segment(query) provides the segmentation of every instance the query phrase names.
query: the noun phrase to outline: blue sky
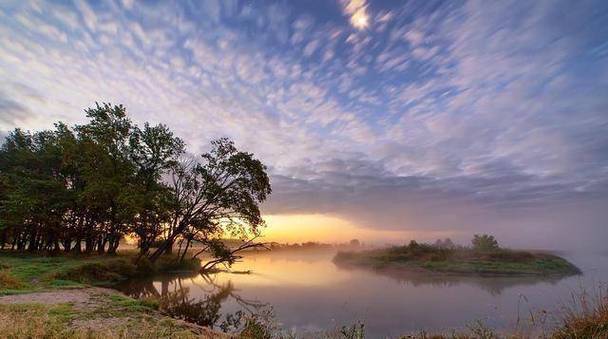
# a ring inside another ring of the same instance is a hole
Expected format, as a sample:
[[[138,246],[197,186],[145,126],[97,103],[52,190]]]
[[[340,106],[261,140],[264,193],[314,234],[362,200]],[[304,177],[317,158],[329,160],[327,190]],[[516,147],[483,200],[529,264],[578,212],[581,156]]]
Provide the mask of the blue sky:
[[[608,132],[608,1],[377,1],[371,0],[255,1],[9,1],[0,2],[0,134],[18,126],[34,130],[52,127],[53,121],[82,122],[84,109],[98,100],[124,104],[135,122],[166,123],[185,139],[193,152],[204,151],[212,138],[231,136],[239,146],[253,152],[270,167],[275,194],[263,209],[270,214],[326,214],[346,219],[360,227],[381,230],[413,230],[421,234],[441,231],[456,238],[480,231],[493,232],[514,243],[522,237],[534,245],[547,246],[566,240],[574,228],[580,241],[594,241],[598,235],[608,235]]]

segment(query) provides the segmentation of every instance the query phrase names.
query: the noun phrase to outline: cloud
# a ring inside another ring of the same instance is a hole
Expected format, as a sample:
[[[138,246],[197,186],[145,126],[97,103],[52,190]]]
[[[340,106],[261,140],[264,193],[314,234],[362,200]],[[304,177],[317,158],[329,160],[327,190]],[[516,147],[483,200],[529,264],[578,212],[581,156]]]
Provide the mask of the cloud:
[[[7,125],[17,125],[23,122],[31,113],[28,108],[21,104],[11,99],[6,97],[4,93],[0,92],[0,123]]]
[[[5,140],[5,139],[9,134],[9,132],[8,131],[4,131],[0,130],[0,147],[1,147]]]
[[[451,230],[456,233],[487,228],[508,236],[508,229],[521,231],[521,225],[545,224],[538,229],[550,230],[551,210],[565,211],[559,227],[575,217],[579,205],[586,230],[597,229],[603,212],[597,206],[608,193],[608,118],[607,114],[608,60],[604,50],[607,36],[601,16],[593,14],[607,6],[599,0],[574,6],[566,1],[501,3],[477,1],[429,6],[423,1],[410,1],[383,8],[381,3],[358,1],[331,3],[316,11],[298,3],[240,5],[222,1],[201,3],[131,2],[79,2],[72,5],[47,2],[0,6],[0,130],[49,128],[54,121],[83,122],[82,110],[97,101],[124,103],[135,121],[165,122],[188,142],[193,153],[205,150],[210,139],[226,135],[270,165],[275,193],[265,209],[278,213],[300,212],[337,214],[367,228],[381,229]]]
[[[370,18],[367,12],[367,6],[366,0],[344,0],[343,2],[345,15],[349,16],[349,21],[353,27],[360,30],[368,27],[370,23]]]

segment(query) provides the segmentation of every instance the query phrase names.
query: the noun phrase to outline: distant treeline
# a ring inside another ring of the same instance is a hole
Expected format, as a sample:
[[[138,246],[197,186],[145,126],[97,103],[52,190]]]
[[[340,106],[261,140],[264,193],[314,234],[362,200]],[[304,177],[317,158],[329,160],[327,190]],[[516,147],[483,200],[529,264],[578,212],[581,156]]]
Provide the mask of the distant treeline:
[[[235,250],[260,245],[253,242],[263,222],[258,206],[271,192],[266,167],[250,153],[238,151],[230,140],[224,138],[213,141],[210,150],[194,160],[186,154],[185,143],[164,125],[136,125],[128,118],[123,105],[98,104],[93,108],[85,110],[89,123],[72,127],[58,121],[53,129],[31,133],[17,128],[6,137],[0,149],[0,247],[23,251],[115,253],[121,240],[128,235],[136,239],[142,255],[153,261],[163,254],[172,252],[174,247],[179,246],[178,253],[182,259],[193,241],[199,242],[221,262],[235,260]],[[245,239],[238,249],[225,247],[221,237]]]

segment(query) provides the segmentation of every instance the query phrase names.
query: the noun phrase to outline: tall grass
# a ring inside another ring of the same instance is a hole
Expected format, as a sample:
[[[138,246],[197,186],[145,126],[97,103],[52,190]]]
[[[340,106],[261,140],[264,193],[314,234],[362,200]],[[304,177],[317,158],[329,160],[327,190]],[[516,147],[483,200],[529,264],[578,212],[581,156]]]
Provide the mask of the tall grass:
[[[608,338],[608,289],[603,285],[591,294],[585,289],[578,293],[572,293],[570,305],[563,307],[562,313],[561,326],[553,332],[552,338],[557,339],[600,338]]]

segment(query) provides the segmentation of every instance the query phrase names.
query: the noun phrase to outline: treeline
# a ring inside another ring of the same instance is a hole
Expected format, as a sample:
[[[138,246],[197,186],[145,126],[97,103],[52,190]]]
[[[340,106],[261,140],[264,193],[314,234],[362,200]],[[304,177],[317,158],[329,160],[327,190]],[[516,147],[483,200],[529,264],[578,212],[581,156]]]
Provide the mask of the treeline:
[[[182,259],[193,242],[199,242],[221,262],[234,260],[234,249],[229,248],[221,241],[222,237],[247,239],[241,247],[259,246],[254,241],[263,223],[258,206],[272,192],[265,166],[250,153],[238,151],[229,139],[220,139],[212,142],[210,151],[193,160],[187,156],[184,142],[162,124],[138,126],[129,119],[123,105],[97,104],[84,112],[89,120],[87,124],[72,126],[59,122],[52,129],[32,133],[19,129],[12,131],[0,147],[0,247],[23,251],[116,253],[121,240],[128,236],[136,239],[141,255],[154,260],[178,246],[178,253]]]

